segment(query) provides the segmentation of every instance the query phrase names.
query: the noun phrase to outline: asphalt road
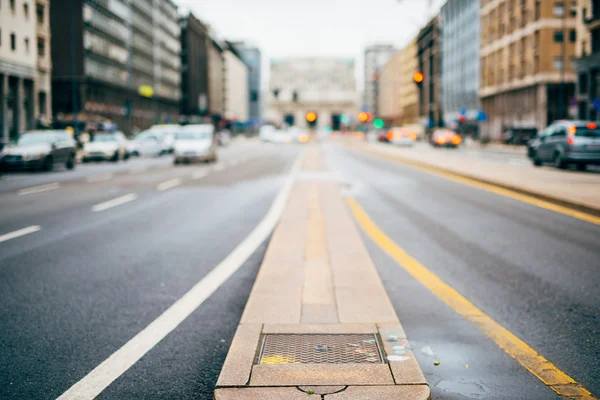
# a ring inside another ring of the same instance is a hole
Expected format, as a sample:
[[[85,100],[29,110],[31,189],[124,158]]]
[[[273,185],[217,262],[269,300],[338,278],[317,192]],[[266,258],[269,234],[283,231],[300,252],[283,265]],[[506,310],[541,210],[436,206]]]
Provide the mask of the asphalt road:
[[[127,162],[78,165],[75,171],[10,174],[0,177],[0,399],[55,399],[75,384],[169,308],[228,255],[255,228],[268,211],[301,147],[248,142],[221,149],[218,165],[173,166],[170,158],[131,160]],[[407,252],[469,300],[595,394],[600,395],[599,289],[600,227],[464,185],[396,163],[352,152],[336,144],[325,144],[327,163],[339,173],[344,192],[356,198],[379,227]],[[367,237],[363,236],[432,390],[433,399],[554,399],[556,395],[472,324],[459,315],[408,274]],[[100,394],[101,399],[209,399],[267,246],[264,242],[234,275],[178,326]],[[2,235],[32,226],[41,228],[13,239]]]
[[[595,225],[454,182],[414,168],[330,145],[326,150],[332,166],[340,171],[346,184],[346,192],[355,197],[378,226],[399,246],[491,317],[520,338],[593,393],[600,396],[600,368],[596,365],[600,356],[600,298],[599,294],[600,272],[600,227]],[[474,325],[459,315],[413,278],[366,236],[363,236],[431,387],[433,399],[495,398],[526,399],[551,399],[557,396],[503,351]],[[434,360],[440,360],[440,366],[434,366]]]
[[[221,151],[218,165],[173,166],[170,158],[132,160],[125,163],[79,165],[74,172],[7,174],[0,180],[0,235],[37,225],[42,230],[0,242],[0,399],[53,399],[59,396],[127,342],[168,308],[230,253],[264,217],[298,153],[298,147],[281,148],[257,143],[235,144]],[[265,250],[264,243],[232,277],[178,327],[103,392],[101,398],[209,399]],[[24,188],[60,183],[57,189],[22,195]],[[97,206],[133,194],[136,198],[97,212]]]

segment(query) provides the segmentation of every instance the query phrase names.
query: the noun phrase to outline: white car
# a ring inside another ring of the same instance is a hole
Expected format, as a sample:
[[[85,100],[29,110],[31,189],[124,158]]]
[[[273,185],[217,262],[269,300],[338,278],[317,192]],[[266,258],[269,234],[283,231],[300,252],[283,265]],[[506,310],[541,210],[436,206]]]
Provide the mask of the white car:
[[[82,160],[83,162],[96,161],[102,161],[107,160],[115,162],[128,159],[129,155],[127,147],[128,142],[123,133],[121,132],[97,132],[91,137],[90,141],[84,144]]]
[[[210,162],[217,162],[217,157],[216,150],[217,146],[214,134],[214,126],[211,124],[203,124],[199,125],[189,125],[181,127],[180,132],[176,135],[176,139],[174,145],[174,164],[187,163],[199,161]]]
[[[260,127],[259,132],[259,137],[262,141],[267,142],[269,142],[271,138],[275,133],[277,130],[274,126],[270,125],[265,125]]]
[[[148,157],[153,157],[168,153],[170,145],[163,140],[163,134],[152,132],[148,130],[137,135],[131,142],[130,151],[134,151],[141,156]]]

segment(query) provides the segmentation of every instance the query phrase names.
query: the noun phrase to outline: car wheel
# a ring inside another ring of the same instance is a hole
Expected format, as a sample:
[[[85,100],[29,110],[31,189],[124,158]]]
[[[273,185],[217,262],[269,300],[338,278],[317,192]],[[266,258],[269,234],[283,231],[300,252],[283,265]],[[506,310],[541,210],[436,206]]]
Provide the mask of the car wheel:
[[[561,169],[565,169],[567,166],[567,164],[563,158],[560,152],[556,152],[554,155],[553,160],[553,164],[556,168]]]
[[[180,163],[181,162],[177,159],[174,160],[174,165],[179,165]]]
[[[42,166],[42,170],[45,171],[50,171],[53,169],[54,163],[53,159],[51,156],[47,156],[44,160]]]
[[[587,167],[587,164],[583,163],[577,163],[576,165],[576,169],[579,171],[585,171]]]
[[[75,167],[75,157],[72,153],[68,158],[65,165],[68,170],[73,170]]]
[[[533,164],[533,165],[537,167],[542,166],[542,161],[537,155],[537,153],[533,152],[532,152],[530,157],[531,157]]]
[[[118,151],[116,152],[115,153],[111,159],[112,162],[118,162],[119,160],[119,156]]]

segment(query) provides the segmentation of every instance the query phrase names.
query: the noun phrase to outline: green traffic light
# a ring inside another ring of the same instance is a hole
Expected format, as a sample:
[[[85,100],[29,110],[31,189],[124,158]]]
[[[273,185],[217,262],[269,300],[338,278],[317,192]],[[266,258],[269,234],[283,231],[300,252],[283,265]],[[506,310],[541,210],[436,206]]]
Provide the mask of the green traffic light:
[[[378,129],[380,129],[384,128],[385,124],[383,120],[381,119],[375,119],[373,123],[374,127]]]

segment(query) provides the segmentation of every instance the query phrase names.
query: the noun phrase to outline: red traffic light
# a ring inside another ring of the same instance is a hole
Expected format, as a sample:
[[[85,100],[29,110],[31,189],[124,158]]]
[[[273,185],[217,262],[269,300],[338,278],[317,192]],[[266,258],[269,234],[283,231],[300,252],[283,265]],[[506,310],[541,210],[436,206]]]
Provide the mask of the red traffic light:
[[[311,123],[315,122],[317,118],[317,114],[313,112],[308,112],[306,115],[306,121],[310,123]]]
[[[418,84],[422,83],[424,80],[424,74],[421,72],[416,72],[413,76],[413,81]]]

